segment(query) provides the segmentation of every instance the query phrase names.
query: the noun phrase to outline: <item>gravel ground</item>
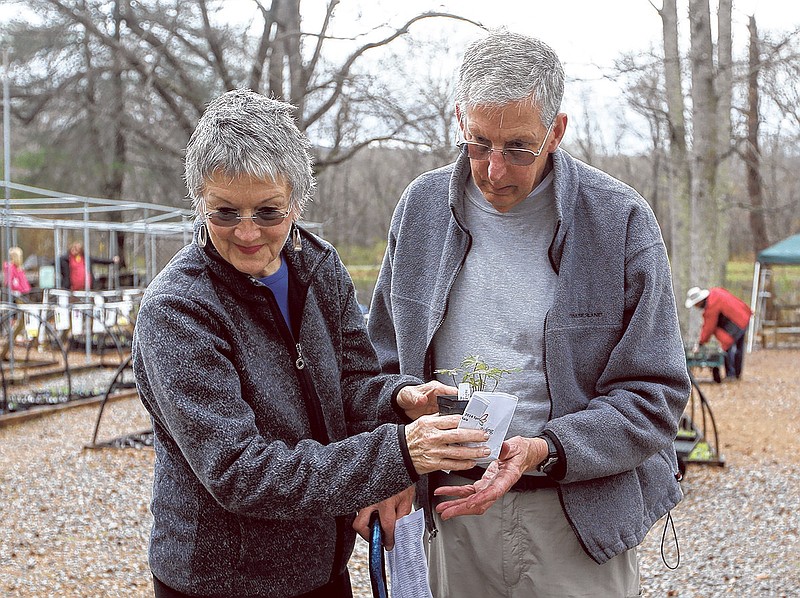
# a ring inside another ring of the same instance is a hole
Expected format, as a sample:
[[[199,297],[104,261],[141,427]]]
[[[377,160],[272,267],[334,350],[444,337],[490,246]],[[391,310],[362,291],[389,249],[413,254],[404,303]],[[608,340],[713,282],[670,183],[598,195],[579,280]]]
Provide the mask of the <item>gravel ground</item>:
[[[800,548],[798,506],[800,499],[800,424],[796,421],[800,400],[800,383],[797,376],[800,350],[768,350],[749,355],[744,380],[730,384],[700,384],[715,413],[725,467],[690,464],[683,486],[686,498],[672,513],[679,537],[680,567],[670,571],[661,560],[663,521],[658,523],[640,548],[643,594],[650,597],[709,598],[719,596],[754,597],[800,597]],[[97,407],[79,407],[0,427],[0,517],[0,597],[152,597],[146,549],[151,519],[148,509],[154,455],[151,449],[87,449],[97,418]],[[99,441],[150,427],[144,411],[135,398],[108,405],[99,436]],[[370,597],[364,542],[359,542],[350,564],[356,597]],[[663,548],[669,563],[677,558],[674,540],[667,540]]]

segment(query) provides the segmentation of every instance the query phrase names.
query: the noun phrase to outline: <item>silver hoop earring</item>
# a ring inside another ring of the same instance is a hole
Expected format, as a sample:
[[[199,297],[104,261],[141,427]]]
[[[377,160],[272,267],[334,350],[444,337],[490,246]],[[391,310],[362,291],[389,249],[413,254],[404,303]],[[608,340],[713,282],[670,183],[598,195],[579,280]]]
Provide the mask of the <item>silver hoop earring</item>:
[[[206,246],[208,239],[208,233],[205,222],[203,222],[198,230],[197,238],[197,242],[198,246],[202,248]]]
[[[298,252],[302,251],[302,244],[300,232],[299,228],[295,222],[293,227],[292,236],[292,244],[294,252]]]

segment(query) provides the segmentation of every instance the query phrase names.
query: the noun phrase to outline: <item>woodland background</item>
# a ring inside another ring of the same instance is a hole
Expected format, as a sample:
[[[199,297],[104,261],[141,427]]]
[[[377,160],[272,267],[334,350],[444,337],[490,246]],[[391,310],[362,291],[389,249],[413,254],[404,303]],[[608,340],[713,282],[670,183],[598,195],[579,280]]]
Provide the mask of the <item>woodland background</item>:
[[[324,236],[336,245],[367,296],[384,247],[391,213],[405,186],[419,173],[454,160],[453,69],[462,48],[449,46],[447,31],[481,33],[481,24],[453,13],[429,12],[367,30],[352,22],[345,37],[336,26],[338,0],[329,0],[312,25],[302,19],[301,0],[252,0],[258,17],[244,24],[225,17],[231,5],[219,0],[30,0],[6,3],[19,10],[4,25],[0,38],[9,77],[12,181],[88,196],[187,206],[182,178],[182,150],[206,104],[225,90],[243,86],[287,100],[297,106],[297,120],[314,144],[318,190],[304,217],[323,224]],[[662,38],[639,52],[620,55],[608,76],[637,120],[587,109],[571,115],[564,149],[632,185],[650,202],[660,222],[670,255],[678,299],[692,286],[727,285],[730,261],[750,261],[760,249],[800,230],[800,59],[800,30],[760,31],[755,18],[750,18],[748,40],[736,40],[747,51],[735,55],[731,29],[733,0],[691,0],[681,10],[675,0],[651,1],[663,24]],[[48,234],[27,230],[20,244],[27,253],[53,243]],[[641,150],[623,149],[622,138],[634,134]],[[421,24],[436,22],[439,35],[420,35]],[[689,31],[684,44],[678,29]]]

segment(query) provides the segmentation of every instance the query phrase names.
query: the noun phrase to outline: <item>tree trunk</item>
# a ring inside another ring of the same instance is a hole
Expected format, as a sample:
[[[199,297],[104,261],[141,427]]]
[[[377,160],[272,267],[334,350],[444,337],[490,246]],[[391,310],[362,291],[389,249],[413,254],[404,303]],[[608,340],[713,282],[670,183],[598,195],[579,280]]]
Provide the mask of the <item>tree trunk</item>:
[[[674,292],[680,305],[687,290],[692,286],[691,271],[691,208],[690,203],[691,173],[688,157],[684,112],[685,108],[681,74],[681,61],[678,42],[678,24],[676,0],[664,0],[662,8],[659,12],[662,22],[665,62],[665,80],[670,138],[668,168],[670,216],[670,254]],[[689,314],[686,310],[678,309],[682,332],[688,332]]]
[[[85,108],[88,140],[85,156],[89,158],[96,169],[96,176],[102,177],[103,185],[107,179],[108,175],[104,159],[103,144],[101,130],[105,124],[105,117],[98,101],[97,82],[98,78],[95,74],[95,58],[93,54],[91,35],[84,27],[82,39],[82,49],[86,72],[86,78],[84,92],[81,98]],[[86,6],[84,1],[80,3],[84,11]]]
[[[125,92],[125,84],[122,77],[123,65],[117,49],[114,46],[111,50],[113,56],[112,85],[112,103],[109,121],[111,144],[110,161],[108,174],[103,191],[103,196],[113,199],[122,199],[124,176],[124,165],[126,161],[126,142],[123,121],[125,110],[124,96]],[[121,36],[121,18],[120,3],[124,0],[115,0],[113,16],[114,20],[114,29],[113,38],[119,44]]]
[[[719,284],[719,258],[717,254],[719,227],[719,213],[717,203],[718,129],[718,105],[714,82],[713,51],[708,0],[690,0],[690,58],[691,62],[693,145],[692,150],[691,219],[692,274],[695,285],[705,287]]]
[[[271,53],[269,63],[269,81],[270,91],[277,96],[297,106],[298,119],[302,117],[305,111],[304,101],[307,91],[303,86],[304,77],[300,38],[300,0],[274,0],[272,4],[272,15],[275,24],[271,47]]]
[[[717,169],[717,180],[721,182],[716,197],[718,221],[715,253],[718,271],[714,279],[724,281],[726,276],[726,267],[730,253],[731,220],[730,215],[731,177],[729,176],[732,152],[732,133],[731,110],[733,90],[732,31],[732,0],[719,0],[717,19],[717,60],[718,66],[715,80],[716,86],[718,129],[718,151],[720,159]]]
[[[112,107],[109,123],[111,130],[112,143],[109,169],[104,189],[104,197],[115,199],[123,199],[125,166],[127,159],[127,150],[123,119],[125,114],[125,83],[123,79],[123,63],[115,46],[111,50],[113,54],[112,91]],[[125,0],[115,0],[114,7],[114,38],[118,43],[121,38],[121,16],[120,3]],[[116,244],[116,252],[120,257],[120,267],[124,266],[125,262],[124,251],[124,232],[118,231],[114,242],[109,237],[109,243]],[[113,221],[120,221],[120,216],[118,212],[108,212],[109,219]],[[109,279],[113,273],[113,269],[109,268]]]
[[[755,17],[751,16],[749,20],[749,28],[750,42],[749,47],[748,100],[747,119],[748,129],[747,142],[744,155],[747,175],[747,189],[751,207],[749,217],[753,243],[754,256],[770,245],[766,228],[760,168],[759,129],[759,85],[758,81],[761,67],[759,41]]]

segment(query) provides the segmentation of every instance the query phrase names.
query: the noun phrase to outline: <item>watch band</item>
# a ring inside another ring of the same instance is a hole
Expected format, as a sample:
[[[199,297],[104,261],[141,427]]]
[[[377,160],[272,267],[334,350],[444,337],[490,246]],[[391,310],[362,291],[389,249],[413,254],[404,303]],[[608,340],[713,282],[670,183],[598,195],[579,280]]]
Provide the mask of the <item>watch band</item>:
[[[558,461],[558,453],[554,442],[547,434],[538,435],[538,438],[542,438],[547,443],[548,449],[548,453],[544,460],[536,467],[537,471],[547,474],[551,473]]]

